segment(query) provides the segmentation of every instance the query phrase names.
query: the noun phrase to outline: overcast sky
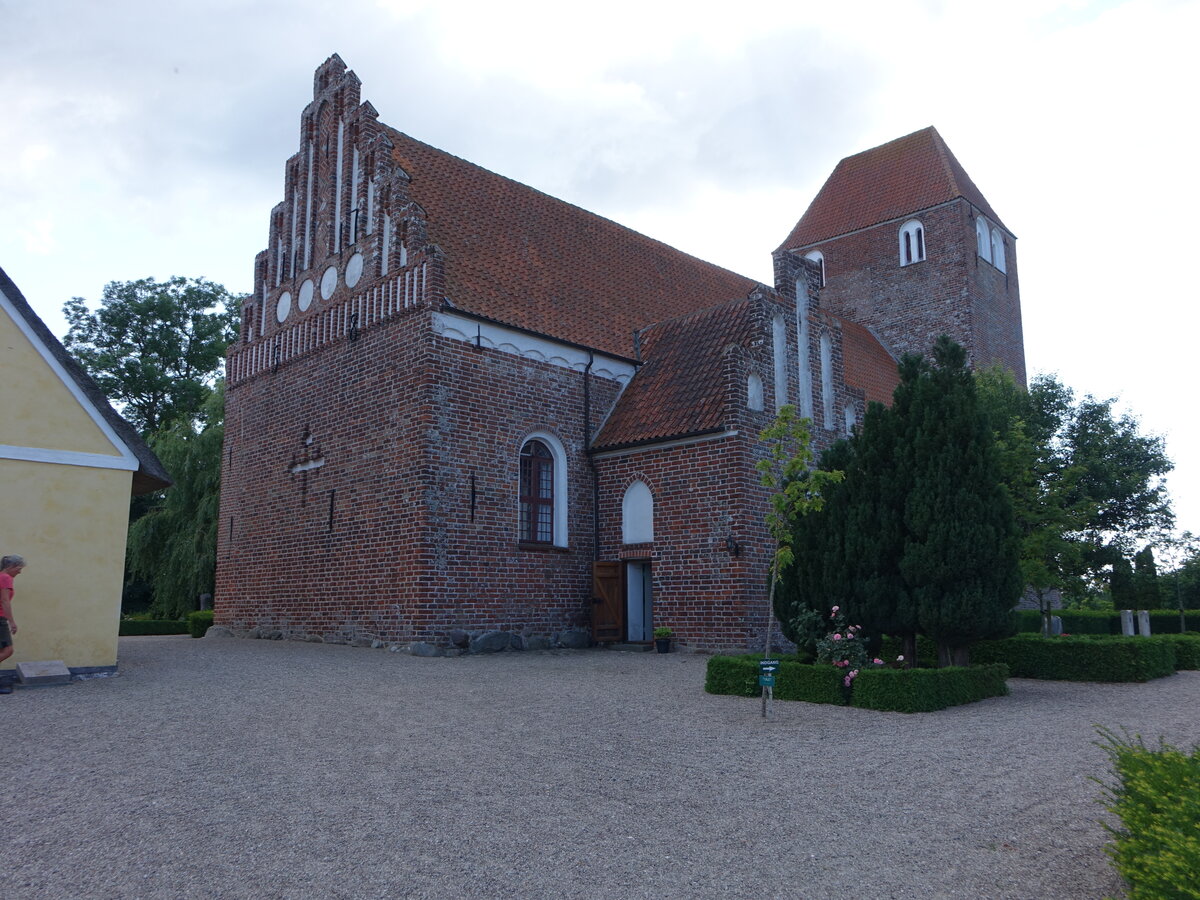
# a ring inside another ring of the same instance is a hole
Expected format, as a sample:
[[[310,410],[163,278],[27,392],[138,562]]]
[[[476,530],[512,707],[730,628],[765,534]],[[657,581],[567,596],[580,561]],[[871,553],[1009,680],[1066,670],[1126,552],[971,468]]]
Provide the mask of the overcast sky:
[[[1169,480],[1181,526],[1200,532],[1200,430],[1195,411],[1197,213],[1200,201],[1196,138],[1200,2],[1008,0],[1002,3],[898,2],[605,2],[432,3],[415,0],[213,0],[204,3],[125,0],[0,0],[0,263],[54,332],[63,335],[62,303],[74,295],[96,302],[107,281],[201,275],[242,293],[251,289],[254,254],[266,246],[269,209],[283,198],[283,162],[299,147],[299,114],[311,97],[313,70],[334,51],[355,71],[383,121],[419,139],[763,282],[771,282],[770,251],[782,241],[840,158],[934,124],[1017,240],[1029,372],[1055,372],[1078,392],[1120,397],[1148,431],[1164,435],[1177,468]]]

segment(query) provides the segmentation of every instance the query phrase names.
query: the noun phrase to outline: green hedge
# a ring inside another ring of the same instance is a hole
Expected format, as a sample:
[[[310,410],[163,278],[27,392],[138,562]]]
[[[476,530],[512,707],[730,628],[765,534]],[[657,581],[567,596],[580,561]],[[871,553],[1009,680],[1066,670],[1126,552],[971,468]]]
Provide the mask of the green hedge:
[[[1152,635],[1148,640],[1161,642],[1169,644],[1174,648],[1175,656],[1175,669],[1180,670],[1195,670],[1200,669],[1200,634],[1189,633],[1187,634],[1168,634]]]
[[[188,631],[193,638],[203,638],[208,628],[213,625],[214,614],[212,610],[203,610],[201,611],[194,611],[187,616],[187,625]]]
[[[972,662],[979,664],[1001,662],[1007,664],[1012,677],[1054,680],[1109,682],[1141,682],[1172,674],[1175,670],[1175,649],[1172,642],[1154,639],[1117,637],[1064,637],[1044,638],[1039,635],[1023,634],[1002,640],[977,642],[971,649]]]
[[[168,635],[188,633],[188,628],[186,622],[182,620],[157,620],[135,619],[122,619],[119,624],[119,635],[124,636]]]
[[[847,702],[842,686],[842,672],[832,666],[804,664],[793,659],[781,658],[773,694],[776,699],[843,705]],[[706,673],[705,690],[709,693],[751,697],[760,695],[761,689],[758,684],[759,656],[755,655],[737,656],[714,656],[709,659]]]
[[[1117,841],[1108,849],[1119,872],[1129,885],[1128,900],[1200,900],[1200,745],[1189,754],[1165,744],[1154,750],[1147,749],[1141,740],[1118,739],[1109,732],[1102,731],[1118,782],[1108,789],[1107,808],[1120,819],[1121,828],[1108,828]]]
[[[907,670],[878,668],[862,670],[853,683],[849,702],[861,708],[907,712],[931,711],[1008,693],[1005,681],[1007,670],[1002,664],[981,667]],[[774,693],[777,699],[843,705],[847,703],[847,692],[843,686],[844,672],[830,665],[801,663],[781,657]],[[705,689],[709,693],[751,697],[760,696],[758,655],[714,656],[708,660]]]
[[[1120,612],[1108,610],[1054,610],[1052,614],[1062,618],[1064,632],[1072,636],[1087,634],[1122,635]],[[1151,635],[1179,633],[1179,611],[1161,610],[1149,610]],[[1040,633],[1042,625],[1041,614],[1038,610],[1017,610],[1016,614],[1018,629],[1021,633]],[[1185,611],[1185,619],[1188,631],[1200,631],[1200,611]]]
[[[974,702],[989,697],[1009,694],[1005,680],[1008,674],[1007,666],[1001,663],[966,667],[949,667],[938,669],[900,669],[878,668],[862,670],[853,683],[851,703],[854,707],[910,713],[932,711]]]

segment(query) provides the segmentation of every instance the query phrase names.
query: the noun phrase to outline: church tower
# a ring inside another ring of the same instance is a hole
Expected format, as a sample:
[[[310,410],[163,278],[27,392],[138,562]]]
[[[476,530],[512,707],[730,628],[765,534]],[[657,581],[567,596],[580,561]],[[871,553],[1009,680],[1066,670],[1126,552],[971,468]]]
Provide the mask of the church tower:
[[[932,126],[842,160],[775,255],[777,273],[794,271],[794,257],[806,258],[820,267],[820,308],[866,326],[897,355],[907,352],[926,353],[940,334],[947,333],[966,348],[973,366],[981,367],[1001,362],[1023,385],[1026,379],[1014,234],[1004,224]]]

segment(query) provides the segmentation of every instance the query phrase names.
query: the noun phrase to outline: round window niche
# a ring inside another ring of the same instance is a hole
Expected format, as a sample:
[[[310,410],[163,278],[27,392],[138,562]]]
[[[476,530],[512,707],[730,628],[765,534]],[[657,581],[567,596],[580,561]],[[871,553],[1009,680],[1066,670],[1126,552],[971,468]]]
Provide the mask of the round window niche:
[[[276,314],[277,321],[281,323],[285,321],[290,313],[292,298],[290,292],[284,292],[278,299]]]
[[[324,272],[321,279],[320,289],[321,295],[324,300],[328,300],[332,295],[337,286],[338,276],[338,272],[336,266],[330,266]]]
[[[306,311],[310,306],[314,295],[315,289],[314,283],[311,279],[307,279],[301,286],[298,295],[298,307],[300,311]]]
[[[361,278],[363,271],[363,257],[361,253],[356,253],[351,258],[347,264],[345,279],[347,287],[354,288]]]

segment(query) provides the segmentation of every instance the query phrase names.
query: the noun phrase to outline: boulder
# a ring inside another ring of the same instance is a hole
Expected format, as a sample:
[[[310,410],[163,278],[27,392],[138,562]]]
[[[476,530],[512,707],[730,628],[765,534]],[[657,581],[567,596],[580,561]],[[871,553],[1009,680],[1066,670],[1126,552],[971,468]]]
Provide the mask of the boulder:
[[[426,642],[413,642],[408,647],[408,653],[414,656],[421,657],[439,657],[444,655],[443,651],[434,645]]]
[[[509,648],[512,644],[512,635],[506,632],[493,631],[484,633],[474,639],[470,643],[470,653],[487,653],[500,652]]]
[[[235,637],[234,632],[230,629],[224,626],[213,625],[208,628],[203,636],[206,638],[231,638]]]
[[[579,629],[574,629],[560,632],[557,639],[559,645],[568,649],[584,649],[590,646],[591,642],[591,635],[587,630]]]

